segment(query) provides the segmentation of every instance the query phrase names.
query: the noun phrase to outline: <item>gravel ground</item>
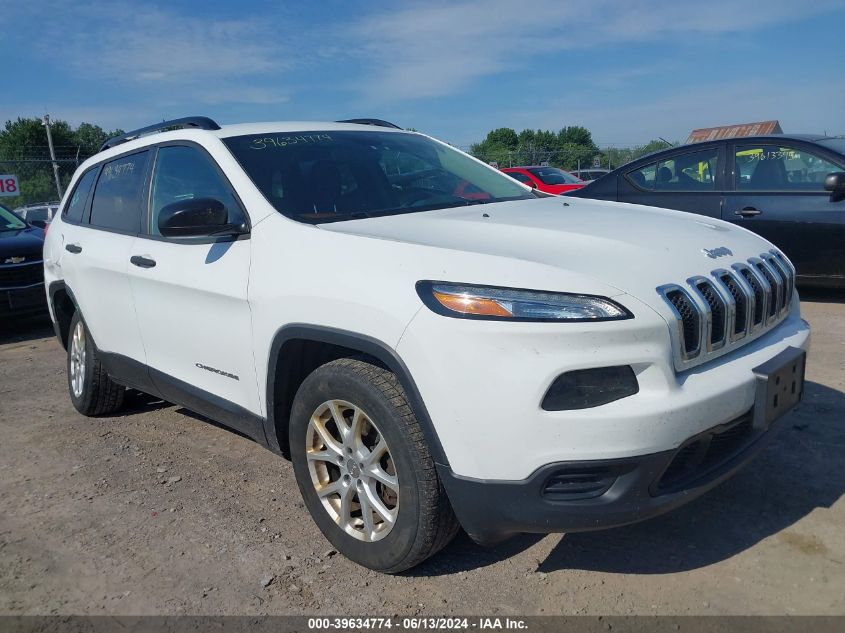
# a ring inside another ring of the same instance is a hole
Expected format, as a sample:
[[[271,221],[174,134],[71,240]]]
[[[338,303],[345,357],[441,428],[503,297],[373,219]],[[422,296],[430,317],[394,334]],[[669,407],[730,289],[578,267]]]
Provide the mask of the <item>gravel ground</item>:
[[[399,577],[384,576],[359,567],[331,550],[303,508],[289,463],[250,441],[181,408],[136,395],[120,417],[87,419],[74,412],[66,391],[64,353],[45,321],[0,327],[0,614],[300,614],[367,615],[456,614],[845,614],[845,395],[845,303],[831,293],[813,295],[802,307],[814,330],[805,399],[774,443],[753,464],[716,490],[675,512],[638,525],[596,533],[519,537],[492,549],[476,546],[463,534],[438,556]]]

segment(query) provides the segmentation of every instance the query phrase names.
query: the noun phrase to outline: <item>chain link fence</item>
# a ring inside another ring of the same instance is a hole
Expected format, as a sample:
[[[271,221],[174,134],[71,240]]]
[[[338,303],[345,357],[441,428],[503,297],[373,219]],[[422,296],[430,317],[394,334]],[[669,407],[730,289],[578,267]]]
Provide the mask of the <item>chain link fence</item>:
[[[22,146],[11,156],[0,156],[0,174],[17,176],[19,189],[17,197],[6,195],[0,198],[0,204],[12,209],[29,204],[54,201],[60,198],[53,169],[53,162],[49,155],[49,149],[45,146]],[[64,192],[76,168],[92,154],[84,151],[82,147],[60,146],[55,148],[59,178]]]

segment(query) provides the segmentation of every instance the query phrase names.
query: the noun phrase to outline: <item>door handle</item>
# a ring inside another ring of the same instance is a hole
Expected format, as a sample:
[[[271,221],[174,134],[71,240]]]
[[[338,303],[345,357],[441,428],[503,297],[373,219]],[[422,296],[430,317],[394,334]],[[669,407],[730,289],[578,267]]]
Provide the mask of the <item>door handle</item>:
[[[136,255],[130,258],[130,262],[134,265],[143,268],[151,268],[156,266],[156,261],[150,258],[142,256]]]
[[[74,254],[78,254],[82,252],[82,247],[78,244],[67,244],[65,247],[66,251],[67,251]]]
[[[741,209],[734,212],[734,215],[740,216],[745,218],[757,216],[762,214],[762,211],[753,207],[745,207]]]

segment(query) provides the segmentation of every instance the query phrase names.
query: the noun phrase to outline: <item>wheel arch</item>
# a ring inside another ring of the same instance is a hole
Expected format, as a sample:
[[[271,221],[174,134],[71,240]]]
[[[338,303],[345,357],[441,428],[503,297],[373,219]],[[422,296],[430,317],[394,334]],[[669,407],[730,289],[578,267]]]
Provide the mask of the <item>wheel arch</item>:
[[[436,463],[442,466],[449,466],[447,458],[423,400],[408,368],[392,348],[383,342],[366,335],[328,327],[303,324],[291,324],[278,330],[274,336],[269,355],[266,391],[267,413],[265,421],[265,432],[269,447],[289,458],[288,431],[290,413],[296,392],[304,379],[316,368],[338,358],[365,355],[388,369],[396,375],[417,418]]]
[[[56,336],[65,350],[68,345],[70,324],[74,314],[78,309],[78,305],[72,290],[68,287],[64,281],[55,281],[50,283],[49,288],[49,297],[51,310],[54,317],[53,322],[54,329]]]

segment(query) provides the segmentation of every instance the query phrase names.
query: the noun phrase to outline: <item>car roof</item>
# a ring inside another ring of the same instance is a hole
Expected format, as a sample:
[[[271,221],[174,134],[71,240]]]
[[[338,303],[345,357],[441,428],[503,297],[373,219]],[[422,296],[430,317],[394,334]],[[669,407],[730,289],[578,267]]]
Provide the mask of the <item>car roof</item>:
[[[151,145],[172,140],[199,140],[211,136],[222,140],[229,137],[257,134],[270,134],[301,133],[335,131],[350,131],[419,134],[413,131],[367,124],[349,123],[330,121],[277,121],[233,124],[221,126],[217,129],[184,128],[164,131],[158,131],[143,135],[102,150],[89,158],[80,165],[82,171],[113,156],[118,156],[132,151],[141,150]]]

